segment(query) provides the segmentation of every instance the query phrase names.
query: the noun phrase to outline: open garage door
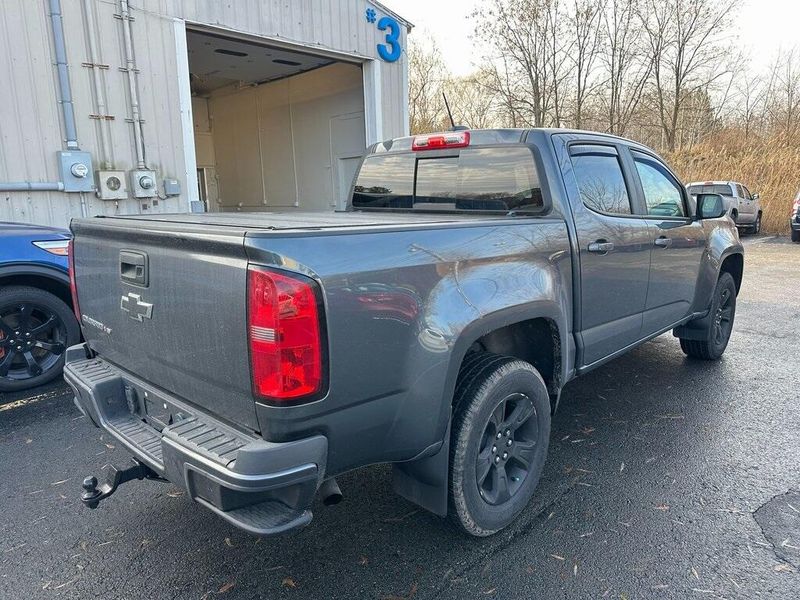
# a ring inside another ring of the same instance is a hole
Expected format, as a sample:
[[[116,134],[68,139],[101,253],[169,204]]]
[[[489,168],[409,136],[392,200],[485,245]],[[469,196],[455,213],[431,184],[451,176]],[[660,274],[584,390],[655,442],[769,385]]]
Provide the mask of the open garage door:
[[[358,160],[365,150],[364,86],[361,65],[335,60],[328,57],[188,29],[187,42],[200,198],[208,211],[261,211],[277,209],[331,210],[344,208]]]

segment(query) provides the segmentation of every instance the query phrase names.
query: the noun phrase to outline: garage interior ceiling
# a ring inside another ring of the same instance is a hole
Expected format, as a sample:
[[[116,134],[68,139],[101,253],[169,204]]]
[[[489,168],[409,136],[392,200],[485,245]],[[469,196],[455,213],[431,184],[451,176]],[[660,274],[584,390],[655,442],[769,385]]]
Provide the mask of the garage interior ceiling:
[[[258,84],[276,80],[317,68],[336,62],[329,58],[235,40],[230,38],[187,30],[187,41],[192,91],[200,95],[235,83]]]

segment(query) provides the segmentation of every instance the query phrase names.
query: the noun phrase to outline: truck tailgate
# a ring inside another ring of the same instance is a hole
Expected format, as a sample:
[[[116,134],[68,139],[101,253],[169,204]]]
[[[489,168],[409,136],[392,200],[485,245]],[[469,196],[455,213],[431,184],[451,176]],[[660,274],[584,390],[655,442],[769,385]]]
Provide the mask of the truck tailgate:
[[[108,361],[167,391],[228,421],[253,430],[257,429],[254,400],[251,391],[246,324],[247,259],[243,247],[244,230],[227,227],[112,218],[73,221],[75,270],[82,326],[86,340],[92,349]]]

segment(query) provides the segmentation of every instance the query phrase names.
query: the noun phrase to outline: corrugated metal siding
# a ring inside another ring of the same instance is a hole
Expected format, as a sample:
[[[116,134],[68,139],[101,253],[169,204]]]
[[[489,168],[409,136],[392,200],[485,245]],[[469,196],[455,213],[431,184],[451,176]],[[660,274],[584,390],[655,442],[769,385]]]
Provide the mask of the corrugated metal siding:
[[[0,192],[0,219],[66,226],[72,216],[80,216],[82,200],[87,214],[123,214],[143,212],[182,212],[189,209],[184,176],[185,167],[177,82],[178,70],[173,19],[259,36],[367,59],[377,58],[376,46],[384,35],[363,17],[369,0],[239,0],[221,3],[217,0],[131,0],[132,28],[147,165],[157,170],[159,184],[164,177],[179,178],[184,193],[180,197],[150,201],[101,201],[94,196],[51,192]],[[55,153],[62,148],[62,129],[47,0],[0,0],[0,81],[7,82],[0,108],[0,181],[58,181]],[[118,1],[92,0],[99,63],[109,66],[101,70],[110,122],[111,144],[106,157],[100,156],[99,121],[89,117],[96,112],[91,69],[82,64],[90,62],[82,0],[61,0],[79,144],[93,155],[96,168],[104,157],[117,169],[129,170],[136,165],[126,74],[120,68],[125,65]],[[384,137],[404,135],[403,77],[406,64],[405,53],[398,62],[381,64]],[[405,49],[405,28],[400,39]]]

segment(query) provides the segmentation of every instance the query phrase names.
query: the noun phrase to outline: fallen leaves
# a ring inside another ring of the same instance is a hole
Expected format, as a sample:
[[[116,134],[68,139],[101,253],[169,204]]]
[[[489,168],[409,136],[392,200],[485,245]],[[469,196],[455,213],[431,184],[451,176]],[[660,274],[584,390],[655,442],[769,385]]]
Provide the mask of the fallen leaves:
[[[393,595],[385,596],[381,597],[381,600],[411,600],[416,594],[418,590],[418,583],[414,582],[411,587],[407,595],[403,596],[399,595]]]
[[[217,593],[220,594],[224,594],[231,590],[236,585],[235,581],[231,581],[226,583],[220,587]]]
[[[772,569],[776,572],[787,572],[791,573],[795,572],[795,569],[790,564],[784,563],[782,563],[777,565]]]
[[[296,582],[290,577],[285,577],[282,581],[282,586],[288,588],[296,588],[297,586]]]
[[[79,577],[75,577],[75,578],[49,589],[51,589],[56,590],[61,589],[75,582],[79,579]]]

